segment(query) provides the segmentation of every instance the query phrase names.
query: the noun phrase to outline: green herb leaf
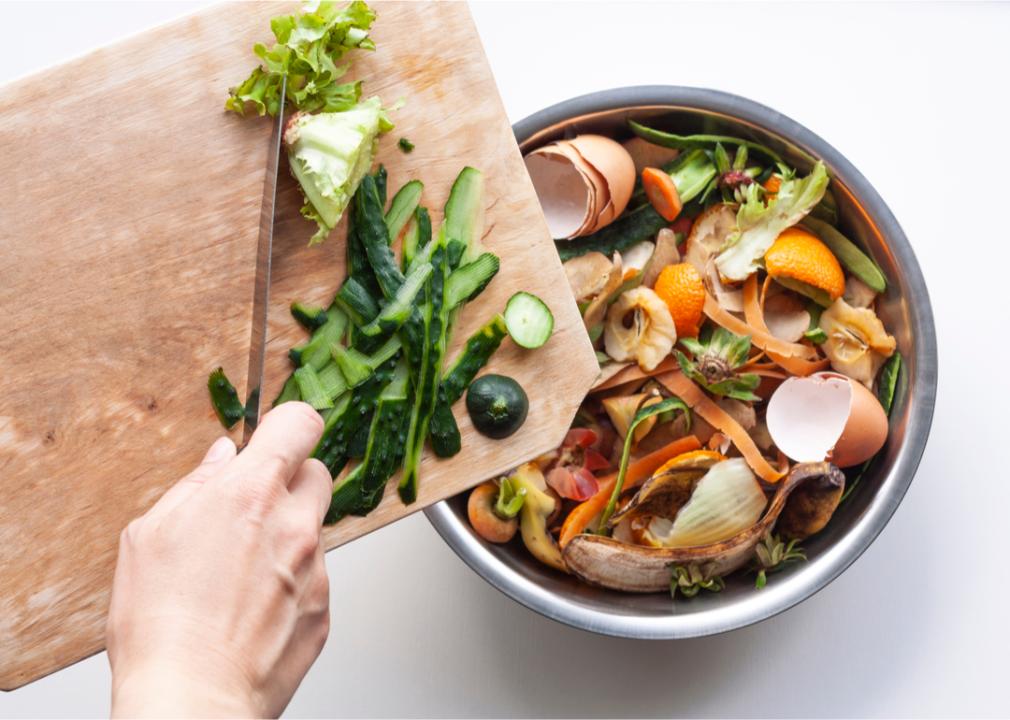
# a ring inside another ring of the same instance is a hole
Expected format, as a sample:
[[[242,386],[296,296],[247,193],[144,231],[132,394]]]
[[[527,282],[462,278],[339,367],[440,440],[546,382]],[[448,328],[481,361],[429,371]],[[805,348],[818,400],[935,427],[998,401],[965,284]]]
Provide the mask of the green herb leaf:
[[[882,368],[878,380],[878,386],[877,395],[886,413],[889,417],[894,401],[898,382],[903,362],[900,352],[895,351]]]
[[[343,7],[333,2],[321,2],[309,11],[298,15],[276,16],[271,21],[271,28],[277,42],[270,48],[257,43],[253,50],[262,62],[243,83],[231,90],[225,108],[243,115],[250,105],[260,115],[276,115],[281,105],[280,89],[283,76],[288,76],[287,97],[299,110],[310,112],[334,112],[348,109],[358,102],[360,95],[360,82],[336,83],[348,70],[349,64],[336,64],[351,49],[374,50],[375,46],[367,34],[377,15],[364,1],[356,0]]]
[[[409,153],[414,150],[415,146],[410,140],[405,137],[401,137],[398,141],[398,145],[401,150],[405,153]]]

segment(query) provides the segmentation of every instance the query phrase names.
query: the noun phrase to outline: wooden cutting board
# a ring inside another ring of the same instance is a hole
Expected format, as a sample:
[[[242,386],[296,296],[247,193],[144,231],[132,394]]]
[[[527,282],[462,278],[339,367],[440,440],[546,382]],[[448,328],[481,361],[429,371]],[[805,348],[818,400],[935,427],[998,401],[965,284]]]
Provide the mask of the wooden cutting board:
[[[221,433],[204,387],[209,370],[222,364],[244,397],[259,208],[270,126],[261,117],[240,118],[222,110],[228,88],[244,79],[254,65],[253,42],[269,40],[269,17],[297,9],[295,5],[243,4],[215,7],[7,86],[0,97],[0,379],[0,688],[14,688],[102,649],[109,590],[120,530],[198,462],[207,446]],[[375,53],[355,52],[351,76],[365,80],[365,94],[379,94],[388,106],[402,97],[407,104],[393,115],[398,128],[381,140],[379,158],[389,169],[391,190],[410,179],[422,178],[436,229],[451,182],[465,163],[481,169],[486,177],[486,246],[502,258],[502,271],[484,294],[461,313],[451,354],[519,288],[539,294],[555,312],[556,333],[546,346],[530,354],[506,341],[490,368],[519,379],[531,398],[530,416],[519,434],[498,443],[477,435],[457,404],[464,451],[452,460],[425,459],[418,503],[404,508],[392,488],[371,516],[345,520],[324,532],[330,549],[477,483],[558,445],[598,370],[465,4],[376,3]],[[305,246],[314,228],[299,216],[300,196],[286,172],[280,188],[281,221],[275,245],[266,393],[272,398],[290,370],[285,351],[304,336],[286,310],[292,299],[327,304],[344,275],[344,226],[319,248]],[[408,156],[395,147],[401,135],[417,144]]]

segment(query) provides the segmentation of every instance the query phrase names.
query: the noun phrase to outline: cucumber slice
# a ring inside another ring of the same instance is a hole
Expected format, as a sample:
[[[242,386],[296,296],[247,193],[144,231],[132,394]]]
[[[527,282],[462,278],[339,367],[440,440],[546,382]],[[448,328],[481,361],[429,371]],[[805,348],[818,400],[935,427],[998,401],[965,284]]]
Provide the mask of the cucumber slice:
[[[504,314],[506,326],[511,337],[520,346],[529,349],[535,349],[545,344],[551,336],[554,325],[554,317],[547,305],[538,296],[521,291],[513,295],[508,301]]]

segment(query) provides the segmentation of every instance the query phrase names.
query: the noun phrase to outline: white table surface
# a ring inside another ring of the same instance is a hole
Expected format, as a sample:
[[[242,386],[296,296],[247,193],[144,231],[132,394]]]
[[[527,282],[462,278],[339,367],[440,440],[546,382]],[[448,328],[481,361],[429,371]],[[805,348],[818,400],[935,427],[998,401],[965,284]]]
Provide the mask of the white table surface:
[[[773,620],[719,637],[677,642],[639,642],[598,637],[541,618],[495,591],[460,562],[420,515],[328,555],[334,627],[328,644],[286,712],[290,716],[990,716],[1010,714],[1006,653],[1010,637],[1006,552],[1010,483],[1007,461],[1007,382],[1010,264],[1007,72],[1010,68],[1010,5],[574,4],[477,4],[472,8],[511,120],[563,99],[610,86],[655,83],[707,86],[741,94],[776,108],[818,133],[855,163],[887,201],[913,244],[930,288],[940,346],[940,388],[931,438],[915,482],[888,528],[854,566],[820,594]],[[0,82],[19,77],[194,9],[203,3],[1,5]],[[0,717],[104,716],[108,711],[109,668],[102,654],[0,698]]]

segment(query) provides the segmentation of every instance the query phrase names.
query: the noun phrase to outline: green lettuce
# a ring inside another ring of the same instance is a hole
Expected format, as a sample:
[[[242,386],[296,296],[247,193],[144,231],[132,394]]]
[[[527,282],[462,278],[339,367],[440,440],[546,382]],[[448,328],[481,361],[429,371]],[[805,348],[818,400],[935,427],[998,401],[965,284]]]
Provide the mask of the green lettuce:
[[[760,261],[782,231],[798,223],[820,202],[827,189],[829,178],[822,162],[818,161],[809,175],[801,179],[793,177],[791,173],[786,173],[775,199],[765,207],[760,186],[756,183],[748,185],[745,198],[737,213],[737,229],[728,239],[725,247],[716,258],[716,265],[721,275],[732,281],[742,281],[758,270]]]
[[[310,241],[310,245],[322,242],[336,225],[365,174],[369,171],[376,149],[378,136],[394,127],[387,117],[378,97],[372,97],[345,111],[313,114],[299,113],[292,117],[285,132],[284,139],[288,152],[291,170],[299,183],[306,201],[301,210],[303,216],[317,223],[318,229]]]
[[[333,2],[311,3],[303,14],[273,17],[271,27],[277,42],[270,48],[257,43],[253,50],[262,62],[241,85],[231,89],[225,108],[241,114],[251,105],[259,115],[276,115],[280,106],[281,77],[288,76],[287,97],[298,110],[331,112],[349,109],[360,100],[361,82],[337,83],[349,68],[350,63],[336,64],[351,49],[375,50],[375,44],[367,34],[376,17],[375,13],[364,1],[356,0],[343,7]]]

